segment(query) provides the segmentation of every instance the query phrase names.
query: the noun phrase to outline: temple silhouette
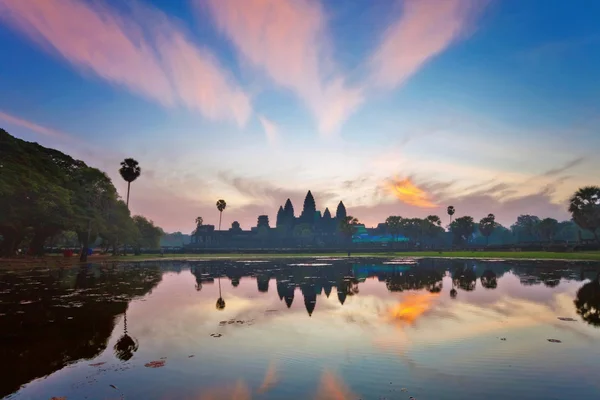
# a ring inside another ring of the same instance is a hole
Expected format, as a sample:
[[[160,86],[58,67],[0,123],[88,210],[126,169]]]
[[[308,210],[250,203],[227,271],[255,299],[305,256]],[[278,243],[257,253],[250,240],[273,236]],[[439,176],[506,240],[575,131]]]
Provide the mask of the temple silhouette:
[[[334,246],[342,244],[342,238],[339,232],[339,222],[347,217],[347,211],[345,205],[340,201],[333,216],[329,208],[325,208],[323,213],[317,209],[315,200],[310,190],[306,194],[300,215],[296,216],[292,201],[288,198],[284,205],[279,207],[274,228],[271,224],[268,215],[259,215],[257,219],[257,225],[249,230],[242,230],[238,222],[234,221],[228,230],[215,230],[215,225],[199,225],[192,233],[190,247],[202,248],[207,247],[232,247],[239,248],[262,247],[329,246]],[[366,228],[362,225],[357,225],[357,234],[366,233]]]

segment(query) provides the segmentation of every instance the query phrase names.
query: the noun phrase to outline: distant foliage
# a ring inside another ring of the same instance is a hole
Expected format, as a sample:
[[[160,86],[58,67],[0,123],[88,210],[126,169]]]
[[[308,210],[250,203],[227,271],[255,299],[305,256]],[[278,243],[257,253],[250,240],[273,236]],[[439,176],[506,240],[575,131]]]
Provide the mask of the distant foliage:
[[[495,217],[494,214],[488,214],[488,216],[481,219],[479,223],[479,230],[484,237],[485,237],[487,242],[489,242],[489,238],[493,232],[496,227]]]
[[[463,216],[453,221],[450,225],[450,230],[452,233],[455,244],[464,244],[468,243],[472,236],[475,230],[475,225],[472,217],[468,216]]]

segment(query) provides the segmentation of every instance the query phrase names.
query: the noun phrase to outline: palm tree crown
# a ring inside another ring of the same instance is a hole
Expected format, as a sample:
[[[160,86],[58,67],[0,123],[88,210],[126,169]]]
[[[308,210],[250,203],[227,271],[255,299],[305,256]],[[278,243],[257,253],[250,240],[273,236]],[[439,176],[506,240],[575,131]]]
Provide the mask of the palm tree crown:
[[[130,183],[136,180],[141,174],[141,169],[139,165],[138,161],[132,158],[128,158],[121,162],[119,172],[122,177],[126,182]]]
[[[128,158],[121,162],[119,172],[123,179],[128,183],[126,203],[128,207],[129,202],[130,184],[135,180],[141,175],[141,169],[138,162],[132,158]]]
[[[219,231],[221,227],[221,221],[222,213],[225,209],[226,208],[226,204],[225,200],[221,199],[219,200],[218,200],[216,204],[217,208],[220,213],[219,222]]]

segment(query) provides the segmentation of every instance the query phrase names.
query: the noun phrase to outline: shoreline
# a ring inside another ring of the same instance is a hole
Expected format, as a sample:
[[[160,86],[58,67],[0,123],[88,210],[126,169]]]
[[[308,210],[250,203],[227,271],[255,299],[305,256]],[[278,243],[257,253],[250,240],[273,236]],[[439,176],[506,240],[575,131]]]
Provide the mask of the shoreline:
[[[346,253],[325,253],[321,254],[301,253],[288,254],[284,253],[250,254],[230,253],[232,254],[169,254],[162,256],[153,254],[136,256],[132,255],[123,256],[101,255],[89,256],[87,262],[81,263],[77,257],[65,258],[59,255],[50,255],[42,257],[33,257],[25,256],[8,259],[0,259],[0,270],[44,267],[49,268],[59,268],[74,267],[87,264],[130,263],[156,261],[185,261],[261,259],[271,260],[301,258],[348,258]],[[379,253],[352,253],[349,259],[364,258],[382,258],[389,259],[393,258],[416,259],[476,259],[494,262],[509,261],[541,261],[564,262],[600,262],[600,252],[565,253],[545,252],[465,252],[458,251],[454,252],[401,252]]]

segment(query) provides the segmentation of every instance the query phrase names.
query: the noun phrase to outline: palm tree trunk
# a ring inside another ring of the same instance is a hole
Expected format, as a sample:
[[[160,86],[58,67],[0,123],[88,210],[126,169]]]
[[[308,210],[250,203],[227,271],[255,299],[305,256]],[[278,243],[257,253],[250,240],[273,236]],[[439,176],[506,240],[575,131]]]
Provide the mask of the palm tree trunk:
[[[128,188],[127,192],[126,205],[129,211],[129,205],[128,207],[129,202],[130,188],[130,183],[132,183],[128,181]],[[125,241],[124,243],[124,255],[128,254],[127,253],[127,245]]]
[[[222,211],[220,211],[219,226],[219,232],[221,229],[221,225]]]

